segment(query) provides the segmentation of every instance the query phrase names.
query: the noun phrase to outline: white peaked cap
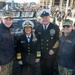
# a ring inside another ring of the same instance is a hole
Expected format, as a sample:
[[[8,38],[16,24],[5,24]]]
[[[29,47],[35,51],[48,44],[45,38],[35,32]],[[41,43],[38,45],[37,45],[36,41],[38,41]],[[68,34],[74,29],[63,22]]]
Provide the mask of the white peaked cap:
[[[27,23],[31,24],[31,27],[34,28],[34,23],[32,21],[28,20],[24,21],[22,24],[23,29],[24,28],[26,24]]]

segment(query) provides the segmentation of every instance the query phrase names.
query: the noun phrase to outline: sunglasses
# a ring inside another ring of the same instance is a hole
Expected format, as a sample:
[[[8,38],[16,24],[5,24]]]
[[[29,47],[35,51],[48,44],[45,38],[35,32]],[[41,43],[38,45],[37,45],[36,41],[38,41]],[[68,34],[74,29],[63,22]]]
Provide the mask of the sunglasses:
[[[68,27],[66,28],[70,28],[70,26],[68,25],[64,25],[63,28]]]

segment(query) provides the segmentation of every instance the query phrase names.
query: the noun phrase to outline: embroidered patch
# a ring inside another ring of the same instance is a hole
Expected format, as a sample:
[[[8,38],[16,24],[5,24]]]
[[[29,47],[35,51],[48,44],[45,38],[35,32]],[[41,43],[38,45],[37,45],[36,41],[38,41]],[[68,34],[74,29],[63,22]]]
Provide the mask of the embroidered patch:
[[[54,36],[55,32],[55,30],[53,29],[50,30],[50,35],[53,36]]]

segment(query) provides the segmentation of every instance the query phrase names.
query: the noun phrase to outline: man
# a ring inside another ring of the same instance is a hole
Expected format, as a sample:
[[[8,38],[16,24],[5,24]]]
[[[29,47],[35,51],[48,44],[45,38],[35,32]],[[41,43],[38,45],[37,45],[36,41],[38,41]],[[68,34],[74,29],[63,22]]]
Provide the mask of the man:
[[[12,65],[13,61],[12,61],[14,57],[15,52],[14,47],[14,38],[13,34],[11,30],[14,29],[12,27],[13,17],[13,13],[8,11],[5,11],[2,15],[2,23],[0,25],[0,75],[12,75]]]
[[[50,16],[49,12],[45,11],[44,10],[41,14],[42,21],[42,25],[39,26],[36,30],[36,35],[37,33],[40,41],[42,53],[41,64],[42,75],[53,75],[54,65],[56,60],[58,47],[59,33],[59,28],[56,24],[55,26],[54,24],[50,22]]]
[[[63,35],[60,39],[60,42],[58,54],[58,63],[59,67],[58,65],[59,73],[59,75],[71,75],[75,75],[75,74],[73,74],[73,73],[75,66],[75,31],[73,29],[73,25],[72,27],[73,23],[71,20],[67,19],[65,19],[62,24],[63,26]]]

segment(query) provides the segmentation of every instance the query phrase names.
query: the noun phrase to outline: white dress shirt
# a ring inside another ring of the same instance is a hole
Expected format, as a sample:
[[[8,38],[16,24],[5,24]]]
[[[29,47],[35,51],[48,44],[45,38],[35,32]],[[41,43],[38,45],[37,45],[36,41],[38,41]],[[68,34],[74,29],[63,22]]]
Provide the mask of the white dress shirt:
[[[31,35],[26,35],[28,42],[30,42]]]
[[[43,25],[43,29],[46,30],[48,28],[49,24],[47,25]]]

